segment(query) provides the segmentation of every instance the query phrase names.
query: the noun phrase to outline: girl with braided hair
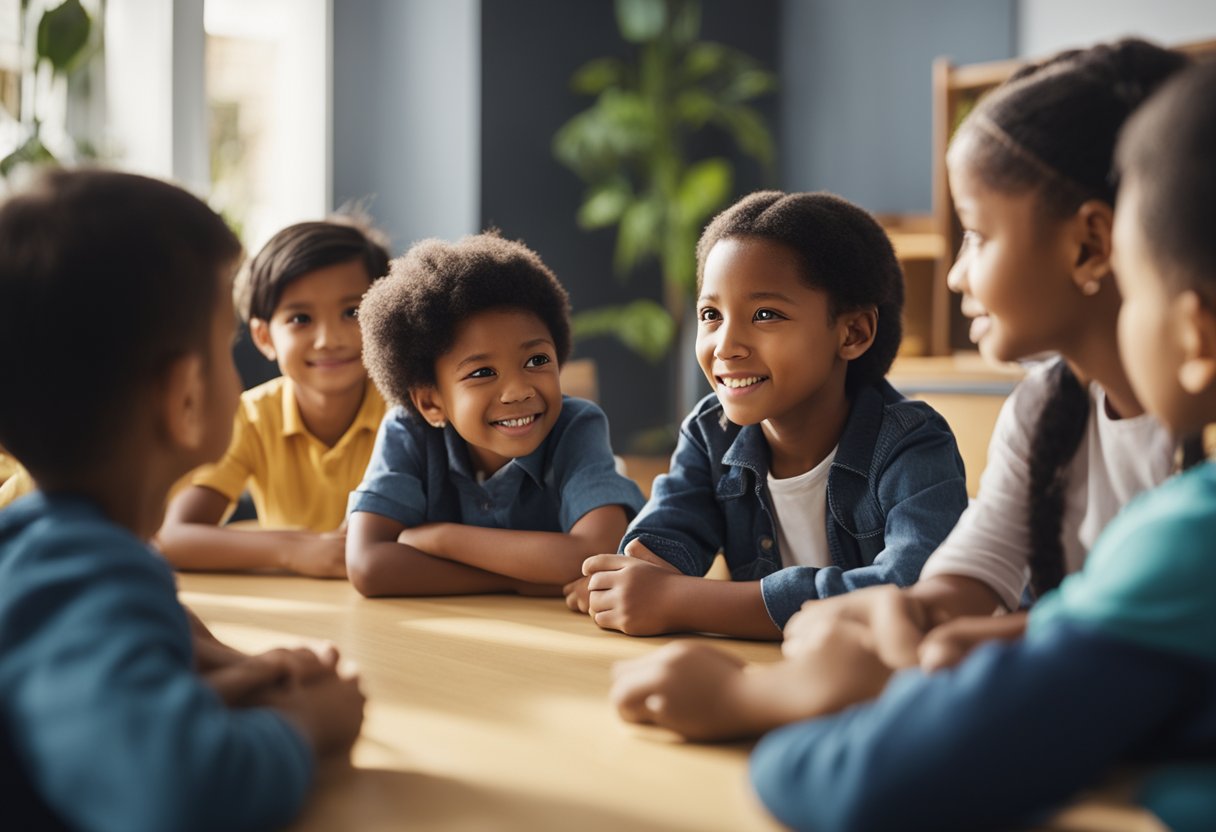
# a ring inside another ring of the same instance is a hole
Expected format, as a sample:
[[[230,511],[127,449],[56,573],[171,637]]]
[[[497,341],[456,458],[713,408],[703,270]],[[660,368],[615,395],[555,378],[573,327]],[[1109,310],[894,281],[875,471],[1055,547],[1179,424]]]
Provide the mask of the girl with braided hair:
[[[1120,127],[1146,96],[1187,63],[1182,55],[1136,39],[1067,53],[1025,68],[981,101],[959,128],[947,157],[950,184],[966,237],[949,281],[972,320],[971,336],[985,357],[1000,362],[1046,357],[1014,391],[998,419],[978,497],[926,563],[916,585],[870,587],[805,605],[784,628],[786,662],[748,672],[695,645],[676,644],[619,668],[612,695],[625,720],[661,723],[693,738],[712,739],[752,734],[877,696],[895,670],[920,664],[928,671],[956,663],[979,642],[1020,637],[1027,617],[1017,610],[1080,568],[1099,533],[1131,498],[1165,480],[1173,469],[1174,442],[1156,419],[1142,410],[1119,358],[1115,340],[1120,298],[1111,267],[1111,233],[1114,217],[1113,151]]]

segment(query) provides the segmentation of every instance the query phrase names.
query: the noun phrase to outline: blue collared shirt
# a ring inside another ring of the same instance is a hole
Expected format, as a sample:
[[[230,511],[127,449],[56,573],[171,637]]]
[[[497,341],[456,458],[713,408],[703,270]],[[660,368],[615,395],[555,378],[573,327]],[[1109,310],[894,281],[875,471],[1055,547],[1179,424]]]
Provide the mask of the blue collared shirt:
[[[544,442],[528,456],[513,459],[484,482],[477,482],[466,444],[451,426],[437,430],[399,406],[389,411],[380,427],[364,479],[350,499],[349,511],[369,512],[390,518],[410,527],[432,522],[449,522],[491,528],[568,533],[583,515],[603,505],[621,505],[632,518],[645,501],[637,485],[617,472],[609,441],[607,419],[596,404],[564,395],[561,413]]]
[[[783,626],[803,602],[877,584],[908,585],[915,581],[924,562],[950,531],[967,504],[963,463],[953,435],[945,420],[925,403],[905,399],[885,381],[857,390],[828,475],[826,521],[831,567],[782,566],[767,482],[770,451],[759,424],[741,427],[726,420],[716,394],[707,395],[684,421],[669,473],[657,479],[649,502],[628,529],[620,550],[634,537],[686,574],[705,575],[718,551],[723,551],[733,580],[759,580],[767,611],[778,628]]]

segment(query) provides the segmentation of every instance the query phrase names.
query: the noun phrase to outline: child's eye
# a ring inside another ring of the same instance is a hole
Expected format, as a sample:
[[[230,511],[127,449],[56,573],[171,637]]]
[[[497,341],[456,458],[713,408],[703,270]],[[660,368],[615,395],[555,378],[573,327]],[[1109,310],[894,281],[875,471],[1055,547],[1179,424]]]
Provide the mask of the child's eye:
[[[470,373],[466,378],[487,378],[492,377],[496,374],[492,367],[481,367]]]
[[[306,324],[311,322],[311,317],[305,313],[296,313],[287,318],[287,323],[295,325],[299,325]]]
[[[754,313],[753,320],[758,321],[773,321],[782,319],[786,316],[784,316],[774,310],[761,308]]]
[[[720,316],[719,311],[711,307],[705,307],[698,311],[698,319],[702,322],[710,322],[719,320]]]
[[[344,317],[351,319],[358,319],[358,306],[355,307],[351,307],[347,309],[343,312]]]
[[[542,353],[530,357],[525,364],[525,367],[532,368],[538,367],[549,364],[551,360],[549,356]]]

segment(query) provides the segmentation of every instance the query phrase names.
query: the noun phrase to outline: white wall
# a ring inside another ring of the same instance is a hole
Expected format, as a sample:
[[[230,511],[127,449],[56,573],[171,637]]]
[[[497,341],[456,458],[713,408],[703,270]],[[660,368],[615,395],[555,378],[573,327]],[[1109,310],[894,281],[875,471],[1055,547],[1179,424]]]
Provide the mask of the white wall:
[[[1044,56],[1068,47],[1084,46],[1129,35],[1137,35],[1167,45],[1216,37],[1216,3],[1211,0],[1019,0],[1018,17],[1018,54],[1023,57]]]

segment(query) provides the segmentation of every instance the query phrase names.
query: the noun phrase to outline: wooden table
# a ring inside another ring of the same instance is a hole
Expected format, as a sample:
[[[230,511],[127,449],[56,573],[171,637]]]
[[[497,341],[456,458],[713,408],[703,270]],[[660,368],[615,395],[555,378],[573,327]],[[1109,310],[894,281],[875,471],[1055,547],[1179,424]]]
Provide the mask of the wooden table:
[[[661,731],[622,724],[606,699],[612,662],[648,653],[670,638],[637,639],[599,630],[588,618],[571,613],[560,600],[494,596],[424,599],[365,600],[345,582],[288,577],[185,574],[180,577],[181,597],[221,639],[249,652],[318,639],[331,641],[360,667],[368,703],[363,733],[353,752],[353,764],[322,767],[315,792],[292,830],[570,830],[689,830],[778,830],[751,794],[745,775],[749,744],[697,745],[683,743]],[[1048,827],[1061,832],[1153,832],[1161,828],[1146,814],[1123,805],[1115,792],[1073,806]],[[714,643],[752,662],[779,659],[777,645],[715,638]]]

